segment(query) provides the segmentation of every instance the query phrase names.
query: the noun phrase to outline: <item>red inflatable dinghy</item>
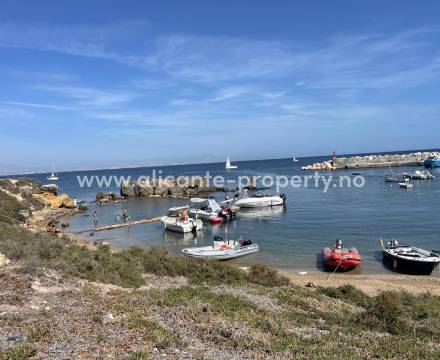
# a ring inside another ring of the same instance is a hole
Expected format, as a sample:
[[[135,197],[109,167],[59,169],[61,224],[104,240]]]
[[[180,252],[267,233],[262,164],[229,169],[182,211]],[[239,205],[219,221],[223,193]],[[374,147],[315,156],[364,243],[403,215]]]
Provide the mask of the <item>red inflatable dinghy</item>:
[[[210,220],[211,224],[220,224],[222,223],[224,219],[221,217],[212,217]]]
[[[362,263],[362,259],[360,254],[356,248],[345,248],[341,240],[337,239],[335,242],[335,246],[331,249],[328,247],[323,248],[322,252],[323,260],[323,264],[325,268],[329,270],[346,271],[350,270],[354,268]]]

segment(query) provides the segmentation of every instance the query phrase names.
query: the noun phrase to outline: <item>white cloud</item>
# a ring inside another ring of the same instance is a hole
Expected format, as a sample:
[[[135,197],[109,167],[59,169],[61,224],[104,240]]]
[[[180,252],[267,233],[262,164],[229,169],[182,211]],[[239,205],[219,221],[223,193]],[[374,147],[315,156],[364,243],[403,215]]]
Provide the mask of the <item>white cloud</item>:
[[[35,87],[38,90],[52,93],[57,95],[75,100],[78,104],[85,106],[92,106],[103,107],[126,103],[130,101],[136,97],[136,94],[129,91],[121,90],[104,90],[92,88],[70,86],[54,85],[40,85]]]
[[[2,101],[1,103],[3,104],[17,106],[22,107],[26,107],[40,109],[54,110],[59,111],[71,110],[75,110],[78,108],[60,105],[48,104],[33,103],[17,101]]]

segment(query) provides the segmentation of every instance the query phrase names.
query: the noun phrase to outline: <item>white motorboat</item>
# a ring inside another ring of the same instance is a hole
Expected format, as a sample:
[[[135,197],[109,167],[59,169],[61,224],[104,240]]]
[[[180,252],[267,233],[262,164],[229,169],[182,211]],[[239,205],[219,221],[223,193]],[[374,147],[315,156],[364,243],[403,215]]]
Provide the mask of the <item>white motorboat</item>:
[[[166,216],[161,217],[161,221],[164,225],[166,230],[181,233],[187,233],[201,230],[203,227],[203,222],[199,219],[192,219],[184,220],[180,218],[176,217]]]
[[[228,155],[225,167],[227,169],[236,169],[239,167],[236,165],[232,165],[230,161],[229,155]]]
[[[188,211],[190,217],[193,218],[205,220],[209,221],[213,218],[218,217],[218,215],[221,211],[221,208],[217,202],[213,199],[195,198],[190,198],[190,207]]]
[[[295,158],[297,157],[293,157],[293,162],[297,162],[300,161]]]
[[[286,198],[284,194],[275,196],[267,195],[255,195],[251,197],[240,199],[235,202],[235,205],[241,208],[253,208],[271,206],[277,206],[284,205]]]
[[[223,240],[223,238],[215,236],[214,238],[214,242],[212,246],[188,248],[183,249],[182,252],[185,256],[195,258],[224,260],[231,259],[247,255],[257,252],[259,250],[259,246],[256,244],[252,244],[251,240],[244,240],[242,239],[238,241],[232,240]]]

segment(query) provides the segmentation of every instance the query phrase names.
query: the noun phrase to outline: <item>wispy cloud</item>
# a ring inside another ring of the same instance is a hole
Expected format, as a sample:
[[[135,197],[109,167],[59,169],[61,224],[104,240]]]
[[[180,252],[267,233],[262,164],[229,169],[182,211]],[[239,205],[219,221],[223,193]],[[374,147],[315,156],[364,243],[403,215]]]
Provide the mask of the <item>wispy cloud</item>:
[[[17,101],[2,101],[1,103],[3,104],[16,106],[20,107],[24,107],[40,109],[54,110],[58,111],[73,110],[77,110],[77,108],[60,105],[48,104],[33,103]]]
[[[118,22],[105,25],[96,25],[84,24],[69,26],[61,25],[34,23],[8,22],[0,24],[0,47],[7,48],[28,49],[42,51],[49,51],[84,57],[105,59],[130,64],[137,62],[135,55],[121,53],[122,45],[126,45],[127,39],[131,36],[140,35],[146,28],[148,24],[146,21],[127,21],[125,22]]]
[[[34,88],[42,91],[49,92],[53,94],[75,100],[78,104],[86,106],[92,106],[103,107],[126,103],[137,97],[133,92],[122,90],[105,90],[90,88],[70,86],[48,85],[39,85]]]
[[[402,86],[413,87],[434,81],[440,77],[439,61],[440,55],[436,45],[440,39],[438,29],[428,28],[418,28],[392,33],[375,33],[341,34],[322,39],[317,48],[317,43],[260,40],[236,37],[214,36],[201,36],[190,34],[172,34],[156,37],[148,34],[148,23],[144,21],[128,21],[113,24],[101,25],[50,26],[42,24],[27,24],[12,22],[0,24],[0,47],[20,48],[55,52],[91,58],[97,58],[151,71],[180,80],[205,83],[236,82],[242,80],[265,81],[290,79],[292,84],[313,89],[324,89],[371,88],[384,89]]]

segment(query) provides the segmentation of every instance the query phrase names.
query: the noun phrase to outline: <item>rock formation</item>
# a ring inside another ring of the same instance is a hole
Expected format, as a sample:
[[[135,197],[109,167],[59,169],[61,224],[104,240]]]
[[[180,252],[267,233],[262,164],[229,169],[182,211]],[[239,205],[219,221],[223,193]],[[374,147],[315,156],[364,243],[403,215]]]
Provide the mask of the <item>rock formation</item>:
[[[172,179],[168,178],[162,179],[145,179],[145,180],[125,182],[121,187],[120,191],[122,197],[166,197],[168,196],[178,198],[186,198],[204,193],[204,194],[219,191],[225,191],[225,188],[218,188],[210,185],[208,180],[205,178],[194,176],[196,177],[189,177]]]

